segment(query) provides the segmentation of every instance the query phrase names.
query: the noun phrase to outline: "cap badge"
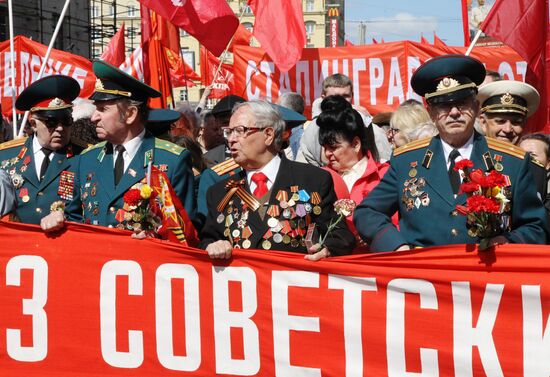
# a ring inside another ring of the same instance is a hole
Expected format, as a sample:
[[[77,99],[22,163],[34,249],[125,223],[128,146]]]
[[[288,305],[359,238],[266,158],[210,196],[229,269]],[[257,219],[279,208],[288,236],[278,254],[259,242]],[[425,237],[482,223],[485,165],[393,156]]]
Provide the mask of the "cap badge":
[[[59,98],[54,98],[48,105],[49,108],[58,108],[63,106],[67,104],[61,99]]]
[[[104,86],[101,80],[98,78],[97,80],[96,78],[95,88],[96,92],[98,90],[104,90]]]
[[[510,105],[514,104],[514,100],[513,96],[509,93],[505,93],[507,94],[502,95],[500,99],[501,104],[504,105]]]
[[[460,86],[459,82],[458,81],[454,79],[449,77],[444,77],[438,84],[436,90],[437,92]]]

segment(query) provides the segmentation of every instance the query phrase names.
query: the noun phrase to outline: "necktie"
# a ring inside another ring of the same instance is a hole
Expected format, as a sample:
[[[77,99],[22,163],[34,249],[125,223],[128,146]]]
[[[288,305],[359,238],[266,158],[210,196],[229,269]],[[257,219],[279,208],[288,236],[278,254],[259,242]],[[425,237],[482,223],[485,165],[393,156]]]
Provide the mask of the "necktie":
[[[449,156],[450,162],[450,164],[448,172],[449,178],[454,195],[458,194],[461,181],[460,180],[459,172],[454,170],[455,163],[456,158],[460,156],[460,154],[457,149],[453,149],[450,154]]]
[[[254,173],[251,178],[251,179],[256,185],[256,187],[253,193],[257,198],[261,198],[262,197],[268,192],[267,181],[267,176],[264,174],[260,172],[256,173]]]
[[[40,178],[39,176],[40,181],[42,181],[44,177],[50,162],[50,157],[49,159],[50,154],[54,151],[48,149],[42,148],[41,150],[43,153],[45,157],[42,162],[41,168],[40,171]]]
[[[114,173],[114,177],[115,187],[119,182],[124,172],[124,161],[123,154],[125,150],[124,146],[118,144],[115,148],[118,154],[115,163]]]

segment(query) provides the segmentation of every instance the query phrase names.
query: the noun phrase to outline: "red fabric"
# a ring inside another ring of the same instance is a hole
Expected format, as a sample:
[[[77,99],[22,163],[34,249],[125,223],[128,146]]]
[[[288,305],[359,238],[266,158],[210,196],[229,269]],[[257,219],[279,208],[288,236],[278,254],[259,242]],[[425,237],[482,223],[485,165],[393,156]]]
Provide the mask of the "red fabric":
[[[252,37],[252,33],[251,33],[241,24],[240,23],[234,35],[230,45],[228,51],[233,52],[234,45],[235,46],[241,45],[248,46],[249,46]]]
[[[430,44],[428,40],[427,40],[422,34],[420,43],[429,45]]]
[[[468,376],[547,376],[549,368],[547,328],[550,293],[550,246],[541,245],[503,245],[480,253],[474,245],[456,245],[378,254],[329,258],[319,262],[306,261],[302,254],[260,250],[234,250],[231,260],[210,260],[203,250],[188,248],[169,241],[132,239],[128,231],[73,223],[53,237],[45,235],[38,226],[15,223],[0,223],[0,263],[2,271],[0,322],[2,326],[1,376],[111,377],[128,376],[295,376],[307,374],[321,376],[391,376],[411,374],[452,377],[464,371]]]
[[[347,39],[345,39],[344,44],[344,46],[354,46],[354,44],[350,41]]]
[[[223,52],[239,24],[239,21],[225,0],[144,0],[140,0],[140,3],[157,12],[164,18],[176,26],[186,31],[193,36],[203,45],[214,54],[218,56]]]
[[[117,32],[111,39],[109,43],[100,58],[104,61],[108,63],[117,67],[121,65],[126,60],[125,53],[125,40],[124,36],[125,30],[125,26],[124,21],[120,28]]]
[[[439,48],[443,48],[447,47],[446,43],[441,40],[434,32],[434,46]]]
[[[268,181],[267,177],[264,173],[258,172],[256,173],[255,173],[251,176],[251,180],[256,184],[256,188],[255,188],[253,193],[257,198],[261,198],[262,197],[268,192],[267,181]]]
[[[546,133],[550,133],[550,121],[549,117],[550,101],[548,97],[550,81],[548,58],[550,60],[549,47],[549,41],[548,4],[547,0],[497,0],[480,28],[488,35],[504,43],[512,48],[528,62],[528,73],[526,81],[536,87],[542,97],[538,112],[529,119],[528,129],[532,131],[542,131]]]
[[[174,87],[186,86],[194,87],[195,85],[193,81],[200,81],[201,77],[195,72],[191,66],[189,66],[179,54],[169,49],[166,48],[164,49],[167,61],[169,65],[170,73],[171,80]]]
[[[208,86],[212,85],[212,90],[209,97],[211,98],[218,99],[222,98],[232,93],[233,81],[234,81],[233,66],[228,64],[222,64],[220,69],[216,76],[217,69],[221,63],[219,59],[217,58],[207,50],[201,46],[200,55],[201,80],[204,86]]]
[[[302,0],[287,0],[283,1],[261,0],[248,0],[248,3],[253,11],[255,18],[253,33],[254,37],[259,41],[262,47],[281,71],[285,72],[291,69],[295,65],[302,55],[302,51],[306,43],[306,36],[305,27],[302,10]]]
[[[372,43],[374,44],[378,44],[378,41],[374,38],[372,38]]]

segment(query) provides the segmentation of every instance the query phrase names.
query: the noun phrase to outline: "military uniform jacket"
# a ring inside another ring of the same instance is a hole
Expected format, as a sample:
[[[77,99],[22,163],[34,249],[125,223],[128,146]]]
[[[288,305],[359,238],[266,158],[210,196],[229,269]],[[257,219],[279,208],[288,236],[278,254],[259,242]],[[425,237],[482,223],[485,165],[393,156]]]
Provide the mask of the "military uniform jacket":
[[[457,204],[466,205],[466,194],[460,194],[455,199],[450,183],[441,140],[437,137],[421,140],[409,144],[396,151],[390,162],[390,168],[376,188],[361,203],[357,208],[354,215],[354,222],[359,233],[369,244],[372,251],[392,251],[404,244],[423,247],[448,244],[477,243],[478,239],[470,237],[467,233],[466,216],[460,216],[455,209]],[[508,176],[511,183],[511,231],[503,234],[512,243],[545,243],[546,220],[543,206],[537,194],[530,166],[530,159],[516,147],[496,140],[487,139],[475,132],[473,149],[470,158],[474,165],[473,169],[489,170],[491,163],[500,164],[501,173]],[[391,222],[390,218],[397,210],[399,214],[399,231]]]
[[[33,148],[33,136],[25,139],[14,140],[3,144],[5,149],[0,146],[0,167],[7,171],[11,178],[12,182],[16,188],[17,206],[14,212],[14,219],[26,223],[39,224],[41,219],[50,213],[50,206],[57,201],[62,201],[65,205],[74,198],[74,168],[77,157],[67,158],[72,154],[65,151],[55,151],[43,180],[39,181],[36,171]]]
[[[267,204],[262,207],[265,214],[263,220],[260,214],[261,208],[255,211],[248,209],[237,195],[233,195],[221,213],[216,209],[228,190],[226,186],[229,181],[241,181],[245,190],[250,193],[244,170],[212,186],[207,193],[208,213],[202,235],[201,248],[205,248],[208,244],[220,240],[230,240],[235,248],[266,249],[307,253],[304,239],[308,222],[317,224],[319,231],[325,234],[328,224],[337,217],[333,207],[336,198],[330,174],[324,170],[305,164],[294,162],[282,157],[278,173],[271,189]],[[348,229],[344,220],[328,236],[325,244],[333,255],[350,254],[356,242],[353,235]],[[301,198],[288,203],[295,193]],[[277,225],[273,228],[274,222],[271,218],[275,218]],[[282,204],[285,200],[288,205]],[[285,214],[285,205],[288,210]],[[319,209],[315,210],[316,205]]]
[[[75,186],[77,194],[74,200],[66,211],[70,220],[76,221],[80,219],[89,224],[107,226],[117,226],[121,221],[120,212],[124,205],[123,195],[137,183],[143,180],[146,176],[149,161],[160,170],[166,173],[175,191],[185,208],[190,218],[194,216],[193,176],[189,151],[175,144],[154,137],[147,132],[141,145],[116,187],[114,183],[114,166],[112,150],[106,142],[99,143],[82,152],[79,158]]]

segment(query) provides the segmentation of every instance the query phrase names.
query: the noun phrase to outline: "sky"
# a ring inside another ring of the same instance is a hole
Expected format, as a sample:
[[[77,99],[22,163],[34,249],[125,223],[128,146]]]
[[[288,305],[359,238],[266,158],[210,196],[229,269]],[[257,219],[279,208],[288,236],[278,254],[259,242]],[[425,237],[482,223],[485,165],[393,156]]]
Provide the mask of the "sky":
[[[421,33],[428,41],[433,42],[433,32],[448,45],[455,46],[464,46],[464,38],[462,24],[461,0],[345,0],[346,39],[355,44],[359,44],[359,22],[366,22],[366,43],[370,44],[373,38],[379,41],[383,38],[385,42],[407,40],[420,41]],[[493,4],[494,0],[488,0],[487,5]],[[477,1],[473,0],[473,6],[477,6]]]

